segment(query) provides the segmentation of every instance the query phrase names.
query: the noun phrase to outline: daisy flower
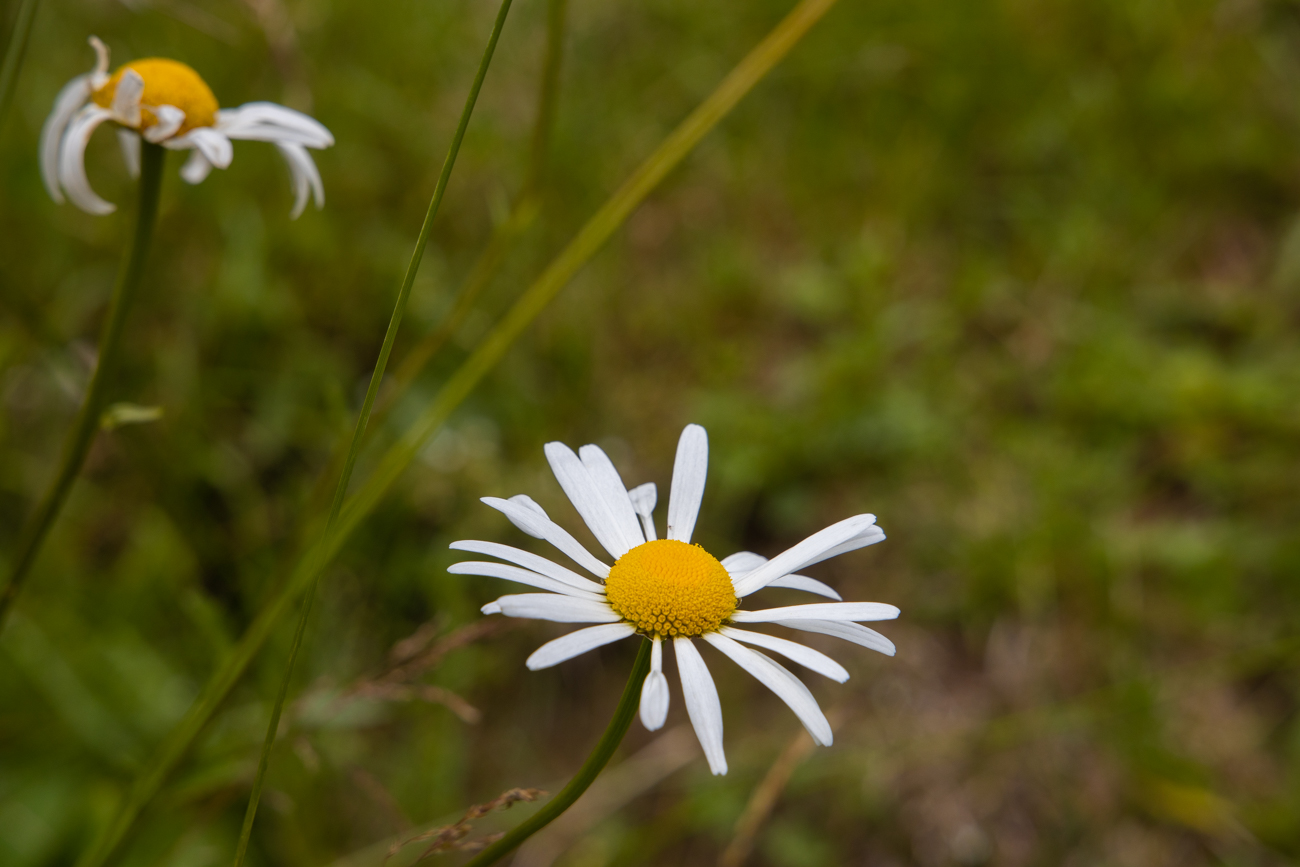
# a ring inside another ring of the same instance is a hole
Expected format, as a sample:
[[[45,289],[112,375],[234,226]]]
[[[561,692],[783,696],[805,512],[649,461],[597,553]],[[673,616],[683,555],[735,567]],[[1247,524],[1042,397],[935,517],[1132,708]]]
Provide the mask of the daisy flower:
[[[643,684],[639,714],[648,730],[663,726],[669,706],[669,686],[663,671],[663,647],[670,642],[675,654],[687,711],[713,774],[726,774],[721,706],[713,679],[696,645],[697,639],[711,645],[778,695],[795,713],[818,745],[831,745],[831,727],[807,686],[763,649],[841,683],[849,673],[827,655],[792,640],[749,629],[755,624],[774,624],[801,631],[830,635],[893,656],[895,647],[886,637],[859,623],[897,618],[898,607],[876,602],[844,602],[832,588],[797,571],[825,559],[882,541],[885,537],[870,513],[851,517],[820,531],[770,560],[752,552],[738,552],[720,561],[691,541],[705,486],[708,455],[707,433],[699,425],[688,425],[679,439],[670,492],[665,539],[658,539],[653,514],[658,494],[653,482],[628,490],[608,456],[597,446],[585,445],[576,453],[560,442],[547,443],[544,452],[563,490],[614,563],[608,566],[557,524],[530,497],[482,498],[528,535],[545,540],[598,580],[588,578],[541,556],[491,541],[458,541],[450,548],[489,556],[505,562],[461,562],[449,568],[450,573],[501,578],[550,592],[506,595],[483,607],[483,613],[591,625],[544,644],[525,662],[530,670],[543,669],[623,638],[640,635],[652,641],[651,669]],[[741,601],[768,586],[807,591],[836,601],[762,609],[740,608]]]
[[[306,148],[325,148],[335,143],[331,134],[322,124],[300,112],[269,102],[253,102],[234,109],[221,109],[209,86],[190,66],[167,58],[146,58],[128,63],[109,74],[109,49],[96,37],[89,38],[98,58],[93,70],[70,81],[60,93],[42,131],[40,143],[41,169],[46,187],[56,202],[62,203],[65,196],[85,212],[101,215],[113,212],[116,206],[100,198],[91,188],[85,172],[84,153],[91,135],[105,120],[115,123],[123,156],[133,177],[139,174],[141,139],[170,149],[192,151],[181,170],[182,179],[194,185],[202,181],[213,168],[228,168],[233,155],[232,139],[273,142],[289,166],[295,198],[292,217],[300,216],[311,193],[319,209],[325,197],[319,172]]]

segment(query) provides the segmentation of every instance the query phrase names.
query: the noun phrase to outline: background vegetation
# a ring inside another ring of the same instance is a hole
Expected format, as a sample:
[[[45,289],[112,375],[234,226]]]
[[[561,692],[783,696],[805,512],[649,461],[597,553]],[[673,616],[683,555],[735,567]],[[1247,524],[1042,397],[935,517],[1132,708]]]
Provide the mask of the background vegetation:
[[[324,577],[250,855],[255,865],[380,865],[390,845],[515,786],[555,789],[578,765],[612,711],[635,648],[621,644],[537,674],[523,658],[560,629],[533,622],[486,627],[476,608],[505,589],[498,581],[445,574],[452,539],[527,540],[476,498],[526,492],[577,531],[540,451],[548,439],[605,445],[631,484],[653,479],[666,493],[676,435],[688,420],[708,426],[714,455],[699,537],[710,550],[773,553],[848,513],[876,512],[890,541],[817,567],[848,598],[898,603],[896,659],[829,643],[854,676],[846,686],[808,680],[836,723],[835,747],[804,751],[793,714],[715,653],[732,773],[712,779],[689,735],[677,686],[666,735],[634,728],[604,785],[516,863],[584,865],[738,864],[773,865],[1278,865],[1300,859],[1300,533],[1300,97],[1300,6],[1289,0],[931,0],[844,0],[639,211],[466,404]],[[117,398],[164,409],[162,420],[104,433],[0,643],[0,862],[17,867],[70,864],[283,575],[333,449],[351,428],[409,251],[495,9],[492,3],[310,0],[46,0],[14,106],[0,133],[0,557],[51,473],[86,374],[129,217],[95,218],[49,201],[37,174],[36,137],[59,86],[92,65],[86,35],[104,37],[118,62],[159,53],[189,61],[227,105],[271,98],[314,113],[339,141],[319,158],[329,203],[290,223],[290,189],[272,147],[238,142],[233,166],[191,189],[169,171],[146,289],[132,318]],[[788,8],[786,2],[571,1],[561,88],[539,214],[473,312],[374,443],[389,441],[575,228]],[[545,36],[545,3],[518,0],[497,53],[412,298],[396,361],[437,324],[524,180]],[[121,864],[228,864],[292,627],[284,623],[141,827]],[[125,205],[131,192],[110,134],[92,143],[89,172],[101,195]],[[762,820],[734,831],[756,789],[776,798]],[[413,679],[383,675],[427,648]],[[526,805],[475,826],[475,834],[516,822]]]

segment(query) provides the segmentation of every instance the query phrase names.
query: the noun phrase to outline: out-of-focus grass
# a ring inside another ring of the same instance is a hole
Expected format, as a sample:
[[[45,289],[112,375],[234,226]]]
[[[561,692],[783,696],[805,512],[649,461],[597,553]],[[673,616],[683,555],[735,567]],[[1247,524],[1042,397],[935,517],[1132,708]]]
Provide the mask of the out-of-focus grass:
[[[522,659],[558,629],[529,623],[449,652],[419,680],[459,695],[483,714],[473,725],[443,704],[339,697],[387,668],[389,647],[428,621],[448,633],[505,587],[443,572],[457,537],[526,541],[476,497],[527,492],[575,528],[540,453],[546,439],[603,443],[631,482],[668,482],[674,439],[686,420],[709,426],[714,458],[699,540],[712,550],[774,552],[838,517],[870,509],[890,541],[817,568],[848,597],[899,603],[895,660],[828,644],[854,675],[846,686],[808,682],[841,717],[835,745],[804,760],[757,838],[752,864],[1276,864],[1300,857],[1300,731],[1297,727],[1300,375],[1300,101],[1300,18],[1288,3],[888,2],[840,5],[641,210],[463,410],[327,575],[254,842],[253,863],[320,865],[518,786],[552,786],[573,771],[604,726],[633,655],[629,644],[530,674]],[[256,610],[292,543],[318,472],[353,415],[490,18],[493,4],[169,3],[44,7],[0,149],[0,551],[5,552],[57,459],[126,229],[122,217],[94,218],[48,201],[36,171],[35,137],[57,88],[92,62],[85,36],[102,36],[120,60],[160,53],[191,62],[227,104],[270,98],[313,111],[339,139],[320,159],[329,204],[289,223],[289,187],[270,147],[241,142],[232,167],[189,189],[170,171],[149,282],[130,325],[119,399],[165,409],[161,420],[104,434],[0,644],[0,863],[67,864]],[[572,230],[786,9],[786,4],[571,3],[571,31],[543,212],[456,341],[392,418],[400,426]],[[759,684],[710,655],[722,692],[732,773],[716,780],[696,761],[593,827],[561,864],[715,864],[748,798],[799,725]],[[417,285],[398,355],[435,324],[523,178],[544,32],[544,3],[527,2],[507,27]],[[128,863],[223,864],[230,856],[290,628],[287,623],[135,839]],[[92,143],[90,177],[104,196],[125,203],[129,189],[109,134]],[[653,739],[634,726],[629,751]]]

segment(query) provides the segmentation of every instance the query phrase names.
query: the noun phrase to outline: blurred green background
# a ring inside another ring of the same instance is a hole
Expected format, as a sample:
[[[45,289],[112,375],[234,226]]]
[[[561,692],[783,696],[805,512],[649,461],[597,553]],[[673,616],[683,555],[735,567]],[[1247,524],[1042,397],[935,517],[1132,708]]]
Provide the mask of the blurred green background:
[[[522,660],[564,627],[527,621],[483,632],[477,607],[514,585],[447,573],[450,540],[478,537],[541,549],[476,499],[527,492],[579,533],[541,454],[546,440],[604,445],[630,483],[667,483],[680,426],[694,420],[709,428],[713,459],[698,539],[712,551],[774,553],[849,513],[876,512],[890,540],[813,569],[847,597],[899,604],[896,659],[810,636],[853,672],[846,686],[805,678],[836,724],[836,745],[802,753],[796,718],[749,676],[707,649],[723,700],[730,774],[713,779],[689,734],[677,683],[666,735],[633,728],[605,784],[518,865],[736,865],[735,826],[758,788],[775,795],[743,863],[758,865],[1276,865],[1300,860],[1300,438],[1300,5],[1291,0],[842,1],[642,207],[469,400],[324,576],[253,842],[250,864],[380,866],[389,845],[515,786],[555,789],[578,765],[607,722],[636,648],[630,641],[535,674]],[[165,54],[197,67],[225,106],[270,98],[310,112],[334,131],[338,146],[317,155],[328,204],[291,223],[288,177],[270,146],[239,141],[232,167],[188,188],[170,157],[157,239],[114,398],[164,408],[162,420],[105,432],[0,641],[0,864],[70,865],[285,572],[333,447],[350,431],[405,265],[496,6],[488,2],[289,0],[45,0],[0,148],[0,557],[50,476],[85,381],[130,211],[99,219],[51,202],[38,179],[36,138],[58,88],[91,66],[90,33],[110,44],[115,61]],[[518,293],[623,178],[789,8],[785,2],[570,1],[559,102],[538,215],[458,333],[375,439],[389,443]],[[426,255],[395,359],[433,330],[524,181],[545,41],[544,0],[516,0]],[[284,623],[145,820],[120,864],[228,865],[293,624]],[[99,194],[126,206],[132,193],[111,133],[100,131],[89,150],[89,173]],[[400,690],[374,686],[391,664],[427,646],[436,658]],[[482,832],[518,821],[526,805],[479,825]],[[769,604],[807,599],[771,590]]]

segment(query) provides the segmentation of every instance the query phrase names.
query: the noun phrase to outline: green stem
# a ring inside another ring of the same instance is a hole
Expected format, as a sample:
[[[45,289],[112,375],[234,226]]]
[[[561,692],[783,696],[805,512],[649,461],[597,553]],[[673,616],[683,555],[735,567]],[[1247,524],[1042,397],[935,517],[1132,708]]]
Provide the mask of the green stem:
[[[395,303],[391,317],[349,445],[342,472],[337,483],[323,535],[327,539],[333,530],[340,512],[386,368],[434,222],[477,100],[513,0],[502,0],[493,28],[465,103]],[[280,687],[268,726],[234,860],[234,867],[240,867],[244,861],[261,795],[270,753],[275,741],[294,666],[310,611],[310,604],[321,570],[316,570],[301,611]]]
[[[485,867],[494,863],[515,849],[531,836],[564,813],[589,787],[606,765],[621,742],[637,712],[642,685],[650,667],[651,641],[642,641],[634,666],[612,720],[590,756],[565,788],[537,812],[466,863],[463,867]]]
[[[27,49],[39,0],[22,0],[0,71],[0,123],[4,119],[16,89],[16,84]]]
[[[596,212],[491,333],[458,368],[409,431],[385,453],[377,469],[349,501],[332,533],[321,535],[296,563],[282,585],[274,592],[175,728],[169,732],[137,777],[124,806],[78,862],[78,867],[100,867],[115,851],[144,808],[151,803],[281,619],[310,587],[316,576],[387,493],[399,475],[520,334],[578,270],[622,224],[630,213],[683,158],[834,4],[835,0],[802,0],[792,12],[736,66],[713,93],[668,137],[613,196]]]
[[[72,428],[66,440],[60,465],[51,486],[27,522],[20,539],[8,582],[0,593],[0,628],[29,573],[42,545],[64,504],[99,428],[109,381],[116,363],[125,321],[139,288],[156,218],[165,153],[162,147],[144,141],[135,230],[115,282],[98,349],[98,360]]]

